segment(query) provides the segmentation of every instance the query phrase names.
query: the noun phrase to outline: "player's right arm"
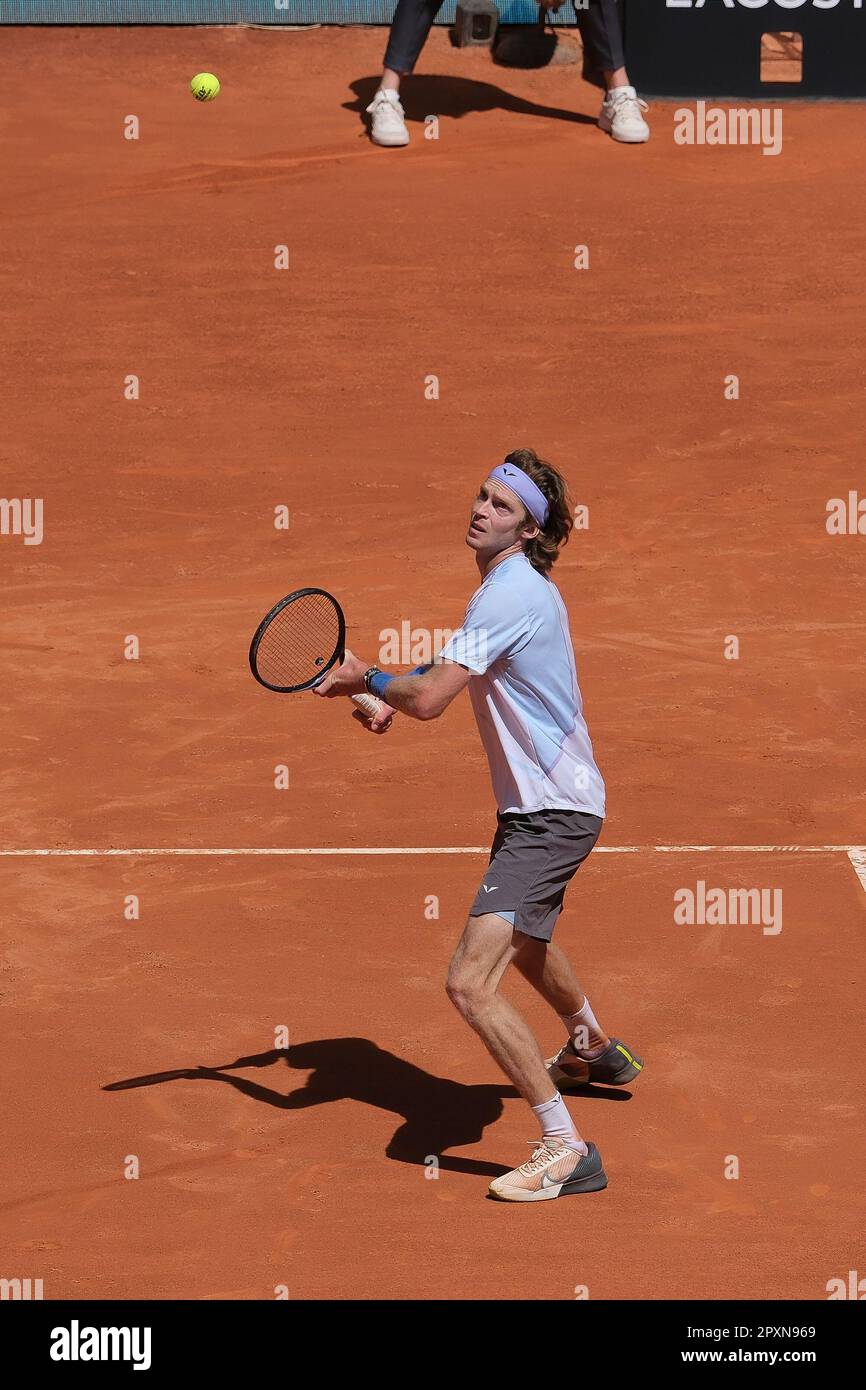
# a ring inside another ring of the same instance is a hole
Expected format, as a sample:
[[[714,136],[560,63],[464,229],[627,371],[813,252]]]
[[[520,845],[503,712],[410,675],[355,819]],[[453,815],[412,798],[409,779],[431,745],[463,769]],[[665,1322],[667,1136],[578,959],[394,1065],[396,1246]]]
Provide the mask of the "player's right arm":
[[[482,588],[472,596],[462,626],[452,634],[442,651],[431,666],[404,675],[389,678],[387,673],[379,673],[371,679],[368,689],[391,707],[420,720],[437,719],[452,701],[469,683],[473,675],[483,674],[495,660],[506,655],[528,639],[538,620],[521,606],[510,607],[495,588]]]
[[[466,687],[473,673],[458,663],[440,657],[422,672],[415,672],[393,677],[388,683],[383,698],[390,707],[421,721],[431,720],[439,717],[455,697]]]

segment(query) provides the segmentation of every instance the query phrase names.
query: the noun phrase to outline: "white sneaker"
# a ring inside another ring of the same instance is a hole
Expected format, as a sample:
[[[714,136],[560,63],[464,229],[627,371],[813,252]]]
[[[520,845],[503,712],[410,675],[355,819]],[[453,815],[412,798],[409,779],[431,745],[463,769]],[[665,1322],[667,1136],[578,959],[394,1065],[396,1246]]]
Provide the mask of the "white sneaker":
[[[648,140],[650,135],[649,127],[643,117],[642,112],[648,110],[647,103],[637,97],[634,86],[624,86],[611,89],[604,98],[598,123],[601,130],[610,133],[613,138],[624,143],[642,143]]]
[[[371,137],[373,142],[381,146],[392,147],[405,146],[410,142],[404,119],[404,111],[396,91],[379,89],[366,110],[372,117]]]

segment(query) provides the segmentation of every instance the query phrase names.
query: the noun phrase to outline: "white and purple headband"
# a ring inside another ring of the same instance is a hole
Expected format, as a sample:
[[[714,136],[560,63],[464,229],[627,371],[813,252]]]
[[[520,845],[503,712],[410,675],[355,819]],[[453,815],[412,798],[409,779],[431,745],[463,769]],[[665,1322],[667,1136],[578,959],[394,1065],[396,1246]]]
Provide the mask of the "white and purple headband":
[[[503,484],[513,492],[525,506],[539,527],[543,529],[549,514],[549,504],[547,499],[532,479],[521,469],[507,461],[493,469],[489,476]]]

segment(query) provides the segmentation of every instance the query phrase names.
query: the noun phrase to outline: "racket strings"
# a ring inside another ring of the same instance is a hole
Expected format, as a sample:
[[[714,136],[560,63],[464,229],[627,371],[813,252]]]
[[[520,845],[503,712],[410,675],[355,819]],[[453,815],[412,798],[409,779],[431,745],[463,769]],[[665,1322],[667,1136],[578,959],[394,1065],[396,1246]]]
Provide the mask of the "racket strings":
[[[340,635],[339,617],[333,603],[323,595],[304,595],[288,604],[272,619],[261,638],[256,652],[255,663],[260,676],[270,685],[281,687],[298,687],[312,681],[329,663],[337,648]]]

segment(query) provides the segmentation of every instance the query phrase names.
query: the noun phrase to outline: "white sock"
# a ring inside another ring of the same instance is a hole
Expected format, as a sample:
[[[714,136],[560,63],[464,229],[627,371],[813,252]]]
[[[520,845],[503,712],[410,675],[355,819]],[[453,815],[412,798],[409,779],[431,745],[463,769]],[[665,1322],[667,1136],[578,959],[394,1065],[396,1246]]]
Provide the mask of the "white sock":
[[[562,1095],[558,1094],[552,1099],[538,1106],[531,1107],[542,1125],[542,1138],[557,1138],[566,1146],[584,1155],[588,1154],[588,1149],[583,1140],[578,1137],[569,1112]]]
[[[625,86],[621,86],[609,89],[606,95],[607,99],[611,99],[620,94],[626,93],[632,98],[636,98],[636,89],[632,86],[629,85]]]
[[[586,1060],[592,1060],[600,1055],[606,1050],[607,1044],[599,1043],[598,1038],[604,1035],[586,997],[584,1005],[577,1013],[568,1016],[559,1015],[572,1041],[572,1045],[576,1053]]]

